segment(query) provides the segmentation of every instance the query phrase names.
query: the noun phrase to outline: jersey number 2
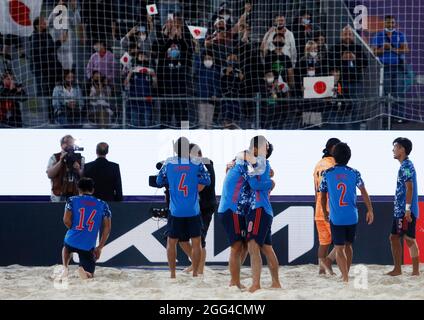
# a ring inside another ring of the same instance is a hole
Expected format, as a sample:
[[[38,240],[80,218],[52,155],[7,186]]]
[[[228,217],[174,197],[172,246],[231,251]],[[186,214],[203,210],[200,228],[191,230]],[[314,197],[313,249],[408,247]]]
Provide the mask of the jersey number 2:
[[[79,210],[80,216],[79,225],[75,229],[80,231],[84,229],[84,226],[85,208],[80,208]],[[90,232],[92,231],[94,226],[94,222],[93,220],[96,213],[96,210],[93,210],[90,215],[87,221],[88,229],[89,233]]]
[[[346,192],[347,187],[345,183],[339,183],[337,186],[337,190],[343,189],[342,190],[339,200],[339,206],[342,207],[348,206],[348,203],[344,202],[344,199]]]
[[[188,195],[188,186],[183,184],[185,183],[184,182],[186,177],[186,173],[184,173],[181,175],[180,182],[178,188],[178,190],[183,192],[184,193],[184,197],[187,197]]]

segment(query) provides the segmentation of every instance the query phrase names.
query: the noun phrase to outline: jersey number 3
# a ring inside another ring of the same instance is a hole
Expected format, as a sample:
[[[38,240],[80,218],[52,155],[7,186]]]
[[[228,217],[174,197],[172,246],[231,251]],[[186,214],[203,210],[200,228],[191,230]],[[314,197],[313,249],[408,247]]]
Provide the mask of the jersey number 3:
[[[84,229],[84,222],[85,212],[85,208],[80,208],[79,211],[80,215],[79,224],[75,229],[80,231]],[[95,216],[96,212],[96,210],[93,210],[90,215],[87,221],[88,229],[89,233],[90,232],[92,231],[94,226],[94,222],[93,220]]]
[[[341,194],[339,200],[339,206],[342,207],[348,206],[348,203],[344,202],[344,199],[346,192],[347,187],[345,183],[339,183],[337,186],[337,190],[338,190],[342,189]]]
[[[185,180],[186,176],[186,173],[183,173],[181,176],[178,188],[178,190],[183,192],[184,193],[184,197],[187,197],[188,195],[188,186],[186,185],[184,185]]]

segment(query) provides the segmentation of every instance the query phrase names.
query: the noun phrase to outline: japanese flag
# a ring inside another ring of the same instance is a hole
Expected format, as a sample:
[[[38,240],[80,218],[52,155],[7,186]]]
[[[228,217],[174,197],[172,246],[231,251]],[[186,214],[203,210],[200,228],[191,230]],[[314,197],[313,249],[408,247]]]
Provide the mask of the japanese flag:
[[[154,15],[158,14],[158,12],[156,4],[151,4],[153,5],[148,5],[146,6],[147,12],[150,15]]]
[[[129,65],[132,59],[132,57],[127,53],[129,52],[125,52],[125,54],[121,57],[120,61],[122,65],[127,66]]]
[[[4,35],[11,34],[26,37],[32,35],[33,31],[33,23],[34,19],[40,15],[42,0],[0,0],[0,33]]]
[[[334,76],[329,76],[325,77],[303,77],[304,94],[304,98],[320,98],[331,97],[333,96],[334,82]]]
[[[194,26],[188,26],[188,27],[193,38],[197,40],[205,38],[207,32],[207,28]]]
[[[284,81],[282,77],[281,78],[281,74],[278,78],[278,88],[279,88],[281,92],[286,93],[289,91],[289,87],[287,83],[285,82]]]

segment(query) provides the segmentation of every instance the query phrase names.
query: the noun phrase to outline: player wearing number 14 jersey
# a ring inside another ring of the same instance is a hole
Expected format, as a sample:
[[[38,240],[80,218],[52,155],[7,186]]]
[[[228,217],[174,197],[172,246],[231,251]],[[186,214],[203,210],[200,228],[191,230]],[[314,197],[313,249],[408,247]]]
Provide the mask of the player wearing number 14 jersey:
[[[351,150],[347,144],[340,142],[335,146],[333,155],[336,163],[336,165],[323,173],[322,179],[319,190],[321,193],[321,201],[324,218],[330,221],[332,239],[336,250],[336,257],[337,263],[342,273],[343,281],[348,282],[348,274],[352,261],[353,253],[352,244],[355,238],[358,219],[356,188],[360,190],[368,211],[366,217],[367,223],[372,224],[374,215],[372,205],[363,181],[359,172],[347,166],[351,156]],[[327,208],[327,192],[330,204],[330,216]]]
[[[69,229],[65,236],[62,254],[64,269],[62,276],[67,276],[70,259],[73,252],[77,253],[79,257],[79,274],[81,278],[85,279],[93,277],[95,269],[95,261],[99,259],[102,250],[110,233],[111,227],[111,212],[107,203],[92,196],[94,189],[94,183],[92,179],[88,178],[82,178],[78,183],[79,196],[75,196],[68,199],[65,207],[65,211],[63,220],[65,225]],[[102,234],[98,245],[96,248],[96,240],[101,226],[102,228]]]

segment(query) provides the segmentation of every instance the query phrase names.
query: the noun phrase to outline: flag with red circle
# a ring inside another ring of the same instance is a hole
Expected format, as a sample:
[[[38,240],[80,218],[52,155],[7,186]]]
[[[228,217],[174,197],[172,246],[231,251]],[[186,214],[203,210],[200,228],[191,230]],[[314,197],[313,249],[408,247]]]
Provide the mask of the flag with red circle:
[[[0,33],[4,35],[11,34],[20,36],[25,37],[31,36],[33,32],[33,23],[34,19],[40,15],[41,8],[42,4],[42,0],[0,0]]]
[[[207,30],[208,29],[204,27],[192,26],[188,26],[190,32],[194,39],[198,40],[200,39],[204,39],[206,36]]]
[[[154,15],[158,14],[158,10],[156,4],[146,5],[147,13],[150,15]]]
[[[127,53],[129,52],[125,52],[123,56],[121,57],[120,61],[122,65],[127,66],[129,65],[132,59],[132,57]]]
[[[329,76],[325,77],[303,77],[304,94],[304,98],[324,98],[333,96],[334,84],[334,76]]]

